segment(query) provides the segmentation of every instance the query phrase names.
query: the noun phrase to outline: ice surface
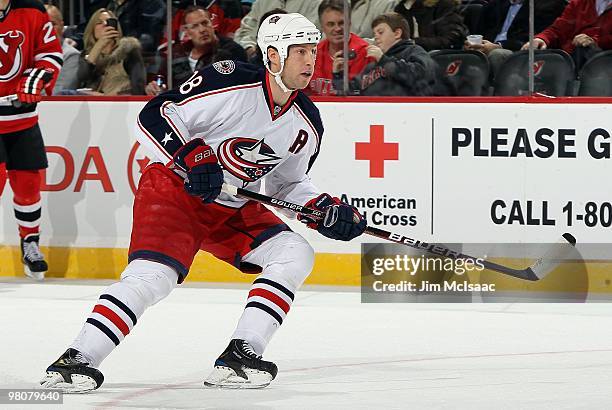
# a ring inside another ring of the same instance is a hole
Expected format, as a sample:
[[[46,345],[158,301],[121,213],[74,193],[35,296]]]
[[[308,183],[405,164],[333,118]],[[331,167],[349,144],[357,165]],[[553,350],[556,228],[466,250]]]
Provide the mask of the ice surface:
[[[134,330],[100,367],[107,380],[98,391],[84,395],[65,396],[62,408],[261,409],[519,409],[612,409],[612,304],[361,304],[358,292],[311,290],[299,292],[288,317],[263,356],[278,363],[279,375],[269,388],[255,391],[228,391],[204,389],[201,384],[216,357],[225,347],[245,302],[247,290],[183,286],[145,313]],[[97,282],[75,284],[58,279],[38,284],[5,278],[0,285],[0,323],[1,329],[0,388],[28,388],[38,381],[46,367],[62,353],[76,334],[104,286]]]

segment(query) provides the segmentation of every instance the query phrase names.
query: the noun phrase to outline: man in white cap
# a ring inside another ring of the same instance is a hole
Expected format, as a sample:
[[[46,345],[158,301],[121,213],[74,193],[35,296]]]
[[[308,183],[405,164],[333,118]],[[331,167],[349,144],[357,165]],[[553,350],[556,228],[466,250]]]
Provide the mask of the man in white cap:
[[[308,85],[313,73],[320,33],[312,23],[300,14],[273,14],[265,20],[258,33],[258,44],[262,51],[266,70],[247,64],[226,60],[198,70],[177,89],[160,94],[146,105],[138,116],[135,135],[154,161],[143,173],[135,199],[132,235],[127,266],[118,282],[107,288],[100,297],[79,334],[63,355],[47,369],[41,386],[68,392],[87,392],[98,388],[104,380],[98,366],[133,328],[146,309],[168,295],[187,275],[195,254],[201,249],[247,273],[260,273],[249,292],[246,306],[227,347],[215,362],[213,370],[204,383],[207,387],[258,388],[267,386],[277,375],[277,366],[261,356],[274,333],[285,319],[297,291],[314,266],[314,251],[302,236],[294,232],[265,206],[220,191],[223,183],[259,191],[265,178],[265,194],[321,210],[327,214],[322,222],[301,218],[308,226],[333,239],[348,241],[364,233],[366,222],[355,208],[317,189],[308,176],[320,149],[323,128],[317,107],[300,91]],[[201,326],[207,325],[204,314]]]

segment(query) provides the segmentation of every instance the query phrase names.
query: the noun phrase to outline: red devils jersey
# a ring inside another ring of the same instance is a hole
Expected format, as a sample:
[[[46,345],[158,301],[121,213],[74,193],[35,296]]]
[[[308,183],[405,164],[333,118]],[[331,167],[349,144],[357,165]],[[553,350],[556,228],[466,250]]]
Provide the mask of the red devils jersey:
[[[62,65],[62,54],[61,45],[44,7],[38,0],[12,0],[6,10],[0,10],[0,96],[15,94],[23,71],[29,68],[44,68],[54,71],[53,79],[45,86],[46,94],[50,95]],[[0,134],[7,133],[29,128],[37,124],[37,116],[34,104],[17,108],[0,105]]]

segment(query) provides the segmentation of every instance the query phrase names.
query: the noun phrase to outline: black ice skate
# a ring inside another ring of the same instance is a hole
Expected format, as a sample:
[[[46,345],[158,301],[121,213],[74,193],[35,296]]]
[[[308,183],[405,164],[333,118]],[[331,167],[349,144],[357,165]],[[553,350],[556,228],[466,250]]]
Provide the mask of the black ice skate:
[[[65,393],[85,393],[97,389],[103,383],[104,378],[101,372],[88,364],[77,350],[69,348],[60,358],[47,368],[45,377],[40,382],[42,388],[45,389],[59,390]]]
[[[24,265],[25,274],[29,277],[36,280],[43,280],[48,267],[47,263],[44,259],[44,255],[40,251],[38,243],[39,239],[39,235],[30,235],[21,240],[22,261]]]
[[[208,387],[229,388],[262,388],[268,386],[272,380],[276,377],[278,369],[274,363],[262,360],[262,357],[257,355],[247,341],[239,339],[232,339],[225,350],[216,361],[212,372],[204,382],[204,385]]]

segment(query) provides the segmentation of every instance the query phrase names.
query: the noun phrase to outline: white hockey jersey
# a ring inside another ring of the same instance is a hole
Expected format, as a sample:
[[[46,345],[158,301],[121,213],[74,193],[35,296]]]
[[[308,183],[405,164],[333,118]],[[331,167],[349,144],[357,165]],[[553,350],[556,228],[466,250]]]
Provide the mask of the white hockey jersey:
[[[323,130],[318,108],[300,91],[295,91],[283,107],[276,106],[272,99],[269,78],[265,69],[248,64],[226,60],[198,70],[178,88],[161,94],[150,101],[139,114],[136,129],[136,135],[139,142],[151,152],[154,160],[171,167],[173,155],[180,147],[193,138],[201,138],[214,149],[224,173],[224,182],[259,193],[263,179],[266,194],[302,205],[321,193],[311,182],[308,173],[319,152]],[[232,207],[241,207],[247,200],[222,193],[215,202]]]

